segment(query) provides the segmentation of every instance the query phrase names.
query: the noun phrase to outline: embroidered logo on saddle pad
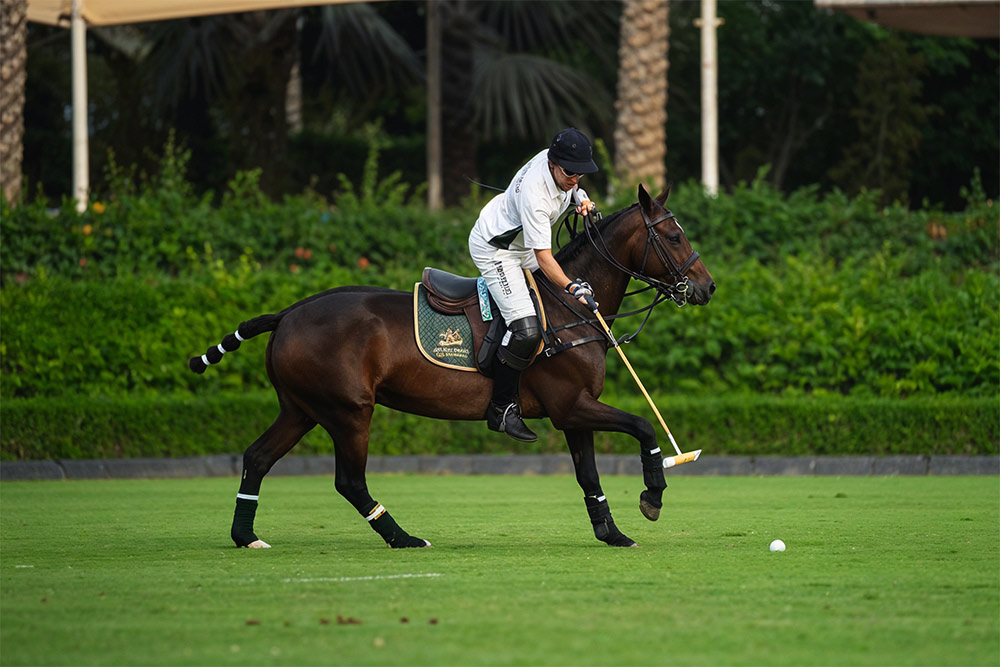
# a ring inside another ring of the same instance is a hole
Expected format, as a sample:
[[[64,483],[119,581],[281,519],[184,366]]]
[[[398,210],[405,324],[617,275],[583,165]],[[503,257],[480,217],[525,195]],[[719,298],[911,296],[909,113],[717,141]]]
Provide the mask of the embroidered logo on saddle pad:
[[[433,310],[426,301],[426,290],[422,284],[417,283],[414,290],[415,336],[418,347],[425,358],[441,366],[459,370],[477,372],[473,342],[473,333],[465,314],[446,315]]]

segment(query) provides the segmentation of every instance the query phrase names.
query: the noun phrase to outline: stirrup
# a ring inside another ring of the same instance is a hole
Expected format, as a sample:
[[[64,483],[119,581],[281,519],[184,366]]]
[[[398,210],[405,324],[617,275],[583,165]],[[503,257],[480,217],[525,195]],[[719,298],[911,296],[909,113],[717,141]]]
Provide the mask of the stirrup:
[[[504,433],[517,440],[524,442],[533,442],[537,440],[537,435],[528,428],[520,416],[520,410],[516,401],[502,408],[498,406],[491,401],[489,407],[487,415],[487,423],[490,430]]]

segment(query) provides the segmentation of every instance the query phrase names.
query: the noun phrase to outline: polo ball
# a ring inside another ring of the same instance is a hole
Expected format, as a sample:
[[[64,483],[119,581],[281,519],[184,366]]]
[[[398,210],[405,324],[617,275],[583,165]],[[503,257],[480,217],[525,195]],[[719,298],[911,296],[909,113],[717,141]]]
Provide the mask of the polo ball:
[[[786,547],[784,542],[780,539],[776,539],[770,543],[769,548],[770,552],[781,552],[785,551]]]

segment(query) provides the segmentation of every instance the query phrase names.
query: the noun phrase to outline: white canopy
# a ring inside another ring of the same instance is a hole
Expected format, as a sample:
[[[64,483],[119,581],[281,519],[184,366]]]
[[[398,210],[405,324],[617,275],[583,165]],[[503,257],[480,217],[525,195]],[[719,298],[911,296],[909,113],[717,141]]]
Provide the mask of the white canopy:
[[[78,7],[80,17],[90,26],[101,26],[154,21],[199,16],[339,3],[355,1],[349,0],[304,1],[300,0],[75,0],[28,0],[28,20],[53,25],[69,27],[75,3]]]

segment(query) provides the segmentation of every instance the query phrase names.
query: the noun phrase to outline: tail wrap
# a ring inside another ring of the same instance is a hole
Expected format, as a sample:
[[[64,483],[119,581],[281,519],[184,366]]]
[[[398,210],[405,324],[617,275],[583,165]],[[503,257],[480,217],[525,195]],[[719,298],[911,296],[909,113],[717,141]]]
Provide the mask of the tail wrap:
[[[276,329],[284,313],[259,316],[248,321],[241,323],[234,333],[226,335],[218,345],[208,348],[205,354],[191,358],[188,365],[192,371],[198,374],[204,373],[208,366],[219,363],[225,353],[237,350],[243,341],[268,331],[272,331]]]

